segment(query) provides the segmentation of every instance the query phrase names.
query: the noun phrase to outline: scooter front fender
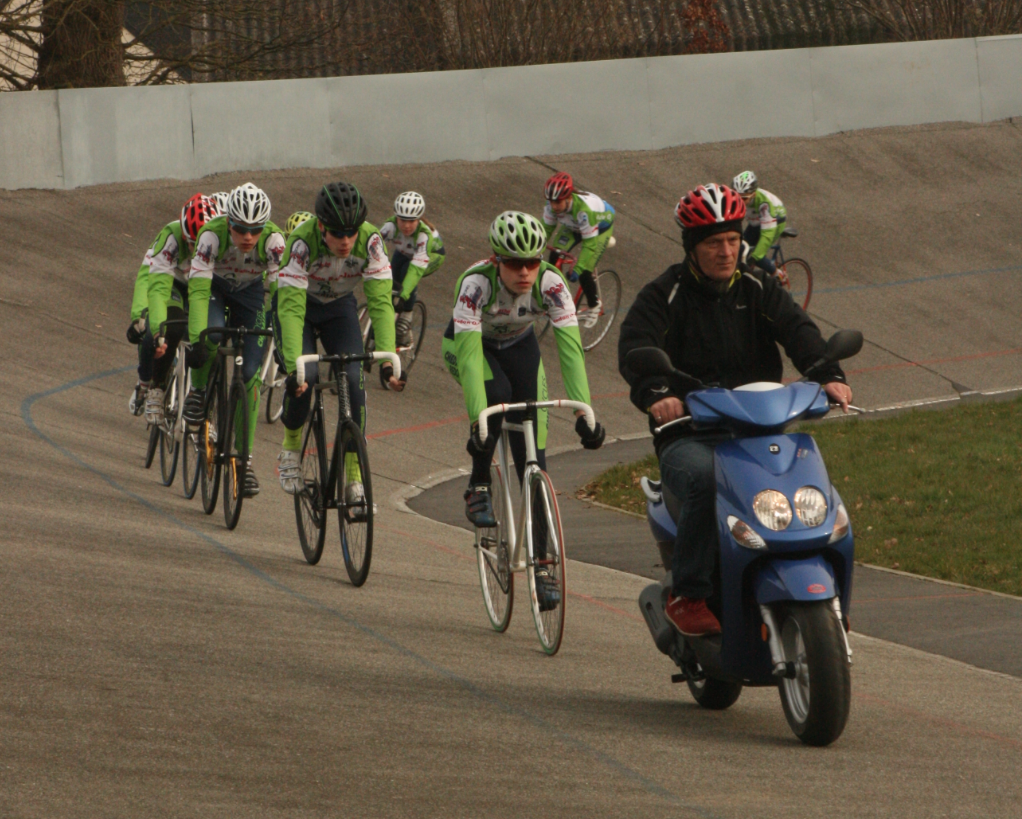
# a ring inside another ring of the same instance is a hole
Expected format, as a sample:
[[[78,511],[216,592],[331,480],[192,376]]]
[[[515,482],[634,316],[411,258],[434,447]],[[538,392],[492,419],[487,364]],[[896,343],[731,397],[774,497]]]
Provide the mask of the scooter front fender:
[[[758,604],[764,605],[784,601],[814,602],[831,598],[837,596],[834,572],[829,563],[820,554],[801,559],[780,559],[770,560],[761,566],[755,581],[755,596]]]

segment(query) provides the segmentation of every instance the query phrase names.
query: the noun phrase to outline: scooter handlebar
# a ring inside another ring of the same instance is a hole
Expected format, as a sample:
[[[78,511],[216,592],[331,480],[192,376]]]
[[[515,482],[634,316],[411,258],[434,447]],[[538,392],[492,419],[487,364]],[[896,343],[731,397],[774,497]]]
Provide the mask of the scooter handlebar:
[[[683,416],[677,419],[668,422],[658,427],[654,428],[654,434],[659,434],[663,430],[682,423],[691,422],[692,419],[690,415],[688,416]]]

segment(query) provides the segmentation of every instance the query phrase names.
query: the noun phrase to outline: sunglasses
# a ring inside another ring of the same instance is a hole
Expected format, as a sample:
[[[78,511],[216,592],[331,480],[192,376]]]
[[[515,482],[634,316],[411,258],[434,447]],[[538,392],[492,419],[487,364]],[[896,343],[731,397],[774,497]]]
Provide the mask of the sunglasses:
[[[358,234],[358,228],[347,230],[341,230],[327,229],[326,232],[331,236],[335,238],[352,238]]]
[[[254,226],[244,225],[230,221],[229,224],[231,229],[241,234],[253,235],[257,235],[261,234],[264,228],[264,225]]]
[[[520,271],[527,268],[531,269],[540,265],[543,259],[538,258],[531,259],[509,258],[501,257],[500,261],[507,269],[514,271]]]

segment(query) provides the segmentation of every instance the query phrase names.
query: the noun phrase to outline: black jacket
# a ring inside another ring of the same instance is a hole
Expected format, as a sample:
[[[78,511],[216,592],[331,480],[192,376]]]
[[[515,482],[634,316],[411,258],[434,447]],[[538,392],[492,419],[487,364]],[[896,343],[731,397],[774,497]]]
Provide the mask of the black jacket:
[[[818,327],[773,275],[741,268],[730,282],[718,284],[694,273],[687,260],[672,266],[641,290],[622,323],[619,344],[619,370],[631,388],[631,401],[644,413],[655,402],[667,396],[686,397],[664,377],[640,377],[624,364],[628,351],[641,347],[659,347],[667,352],[675,368],[697,378],[705,384],[731,388],[758,381],[781,382],[783,367],[778,344],[802,373],[823,356],[826,345]],[[694,434],[689,425],[678,425],[656,437],[656,451],[673,438]],[[845,380],[841,367],[835,364],[814,375],[822,383]],[[650,430],[657,424],[650,418]]]

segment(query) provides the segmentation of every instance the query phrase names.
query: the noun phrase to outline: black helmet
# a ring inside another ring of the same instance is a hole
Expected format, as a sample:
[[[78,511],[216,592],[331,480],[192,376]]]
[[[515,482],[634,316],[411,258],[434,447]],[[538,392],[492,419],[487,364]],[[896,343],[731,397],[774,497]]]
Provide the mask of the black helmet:
[[[343,182],[335,182],[323,186],[318,195],[315,205],[315,214],[327,229],[342,230],[358,229],[365,221],[367,216],[367,206],[358,189],[353,185]]]

